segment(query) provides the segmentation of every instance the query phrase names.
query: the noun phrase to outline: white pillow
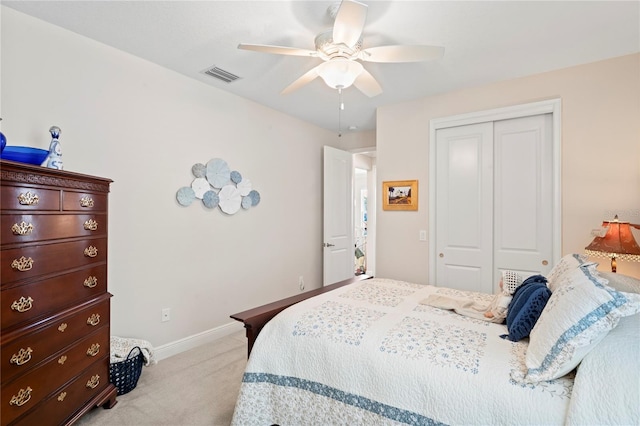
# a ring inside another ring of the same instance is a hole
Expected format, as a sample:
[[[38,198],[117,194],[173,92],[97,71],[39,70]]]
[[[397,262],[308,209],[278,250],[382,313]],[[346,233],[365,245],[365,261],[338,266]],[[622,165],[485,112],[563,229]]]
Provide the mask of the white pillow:
[[[619,291],[630,293],[640,293],[640,279],[616,273],[610,272],[606,272],[598,271],[599,276],[607,280],[609,286]]]
[[[637,314],[620,319],[618,326],[614,329],[588,354],[584,358],[577,369],[565,425],[637,425],[640,418],[640,315]]]
[[[564,275],[579,267],[584,266],[588,267],[592,266],[595,268],[598,264],[594,262],[589,262],[587,256],[580,254],[568,254],[561,258],[561,259],[552,269],[546,277],[548,282],[548,287],[553,293],[563,279]]]
[[[530,334],[530,340],[526,355],[526,373],[516,372],[512,373],[513,380],[523,383],[535,383],[561,377],[575,368],[586,354],[616,326],[620,318],[640,312],[640,294],[619,292],[603,284],[592,272],[591,268],[579,267],[564,274],[562,280],[552,294],[536,324]]]

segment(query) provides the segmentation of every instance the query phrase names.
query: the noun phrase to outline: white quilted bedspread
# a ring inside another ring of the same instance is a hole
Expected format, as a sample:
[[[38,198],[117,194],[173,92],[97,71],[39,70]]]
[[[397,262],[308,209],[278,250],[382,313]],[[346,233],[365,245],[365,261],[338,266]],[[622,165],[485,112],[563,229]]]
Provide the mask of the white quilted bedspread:
[[[515,343],[499,338],[506,333],[506,326],[465,317],[418,303],[432,293],[462,293],[455,290],[382,279],[372,279],[337,289],[288,308],[267,324],[257,339],[247,366],[233,419],[233,425],[318,425],[447,424],[470,425],[508,424],[557,425],[565,422],[573,385],[573,375],[534,386],[518,384],[509,376],[513,369],[523,370],[527,341]],[[492,296],[466,292],[469,297],[485,300]]]

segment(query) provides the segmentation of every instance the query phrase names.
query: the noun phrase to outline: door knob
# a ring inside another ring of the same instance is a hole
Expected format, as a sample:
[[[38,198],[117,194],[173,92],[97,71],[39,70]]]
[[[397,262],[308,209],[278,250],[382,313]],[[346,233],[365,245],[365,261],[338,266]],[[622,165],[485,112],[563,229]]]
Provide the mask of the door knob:
[[[543,260],[542,263],[542,265],[546,266],[547,264],[548,266],[548,261],[547,260]]]
[[[439,253],[439,257],[442,258],[444,257],[444,254],[443,253]]]
[[[336,245],[329,243],[323,243],[323,247],[333,247]]]

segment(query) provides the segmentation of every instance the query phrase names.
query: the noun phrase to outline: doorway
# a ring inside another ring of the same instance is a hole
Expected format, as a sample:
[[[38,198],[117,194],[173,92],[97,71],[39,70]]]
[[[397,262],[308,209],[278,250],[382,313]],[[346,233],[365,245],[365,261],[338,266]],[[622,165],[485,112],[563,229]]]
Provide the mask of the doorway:
[[[376,152],[374,147],[353,152],[354,176],[354,240],[355,244],[354,261],[354,271],[356,275],[365,274],[375,276],[375,247],[376,225]]]
[[[355,275],[361,275],[366,273],[367,267],[367,262],[368,220],[368,200],[367,177],[367,170],[358,168],[354,168],[354,240],[355,244],[354,259],[354,265]]]

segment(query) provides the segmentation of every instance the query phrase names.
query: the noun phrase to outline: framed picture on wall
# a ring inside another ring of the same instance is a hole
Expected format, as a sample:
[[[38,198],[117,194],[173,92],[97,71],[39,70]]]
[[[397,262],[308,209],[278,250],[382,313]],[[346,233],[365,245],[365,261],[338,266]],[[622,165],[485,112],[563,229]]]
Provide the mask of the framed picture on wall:
[[[405,180],[403,181],[384,181],[382,190],[383,206],[383,210],[392,210],[407,211],[418,210],[418,180]]]

